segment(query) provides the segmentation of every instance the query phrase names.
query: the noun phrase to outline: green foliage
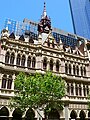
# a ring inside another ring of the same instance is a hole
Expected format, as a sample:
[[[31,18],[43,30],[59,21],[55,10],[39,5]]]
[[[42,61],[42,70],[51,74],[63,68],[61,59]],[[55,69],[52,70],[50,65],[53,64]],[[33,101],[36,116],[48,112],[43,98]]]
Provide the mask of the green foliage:
[[[15,81],[15,85],[16,91],[15,90],[15,95],[11,100],[10,105],[11,109],[12,107],[17,108],[17,107],[24,111],[27,108],[33,108],[31,107],[36,108],[46,106],[45,110],[47,111],[47,112],[51,110],[51,108],[62,109],[63,107],[63,102],[62,104],[61,99],[65,94],[65,81],[59,76],[53,75],[52,72],[48,71],[43,75],[39,73],[31,74],[27,76],[27,75],[24,74],[26,73],[21,73],[16,77]]]

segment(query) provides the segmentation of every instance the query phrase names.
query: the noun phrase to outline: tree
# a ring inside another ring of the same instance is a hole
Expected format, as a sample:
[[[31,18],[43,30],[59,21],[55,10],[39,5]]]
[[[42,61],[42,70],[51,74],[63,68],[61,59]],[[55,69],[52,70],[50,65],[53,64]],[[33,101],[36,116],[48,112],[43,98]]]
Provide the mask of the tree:
[[[12,107],[17,108],[17,107],[21,109],[23,111],[25,111],[26,108],[37,108],[45,106],[44,107],[44,111],[45,109],[47,113],[49,111],[53,108],[54,109],[61,109],[63,108],[63,104],[61,100],[62,98],[65,94],[65,81],[59,76],[55,76],[57,75],[52,74],[52,72],[48,71],[44,74],[37,73],[28,75],[24,74],[26,73],[21,73],[16,77],[15,82],[15,96],[11,99],[10,104],[11,109]]]

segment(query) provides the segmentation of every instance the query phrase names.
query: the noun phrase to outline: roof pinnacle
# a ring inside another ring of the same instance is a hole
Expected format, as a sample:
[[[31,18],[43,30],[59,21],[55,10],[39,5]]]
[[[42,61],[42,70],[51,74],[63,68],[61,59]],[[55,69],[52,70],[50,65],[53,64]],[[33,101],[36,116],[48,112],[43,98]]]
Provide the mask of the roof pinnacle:
[[[45,18],[47,14],[46,11],[46,3],[44,1],[44,8],[42,18]]]

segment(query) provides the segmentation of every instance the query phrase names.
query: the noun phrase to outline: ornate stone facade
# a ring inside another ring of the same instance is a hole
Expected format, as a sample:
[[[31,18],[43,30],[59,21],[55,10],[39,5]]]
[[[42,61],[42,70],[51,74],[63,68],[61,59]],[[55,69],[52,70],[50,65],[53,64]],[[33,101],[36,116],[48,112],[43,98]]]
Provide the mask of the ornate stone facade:
[[[60,31],[56,33],[59,33],[67,37],[72,38],[74,37],[76,40],[76,46],[72,47],[64,43],[60,37],[58,43],[52,33],[53,31],[51,28],[51,23],[49,18],[47,17],[46,12],[45,5],[43,15],[39,24],[38,25],[38,38],[37,40],[33,38],[25,36],[26,35],[17,36],[13,33],[9,34],[9,31],[5,29],[3,30],[2,31],[0,41],[0,120],[8,120],[13,118],[13,120],[16,119],[26,118],[26,120],[28,120],[27,116],[29,115],[27,114],[32,114],[33,116],[39,120],[46,118],[42,109],[35,110],[27,109],[27,110],[23,116],[21,112],[19,109],[14,110],[10,110],[8,106],[9,98],[13,96],[14,94],[14,84],[15,76],[21,71],[25,72],[26,73],[33,73],[38,72],[45,73],[46,70],[51,70],[54,74],[59,75],[66,81],[67,90],[66,95],[62,100],[64,101],[65,105],[63,110],[61,111],[54,110],[53,112],[49,114],[49,119],[58,119],[62,120],[77,119],[84,120],[89,118],[90,117],[90,113],[88,109],[87,103],[88,101],[87,97],[89,92],[90,86],[90,42],[86,39],[77,35],[75,35]]]

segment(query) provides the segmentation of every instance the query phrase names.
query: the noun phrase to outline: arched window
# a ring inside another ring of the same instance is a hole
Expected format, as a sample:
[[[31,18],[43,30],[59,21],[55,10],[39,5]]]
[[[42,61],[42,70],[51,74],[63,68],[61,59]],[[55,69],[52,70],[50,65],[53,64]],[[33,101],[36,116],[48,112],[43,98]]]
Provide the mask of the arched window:
[[[13,116],[12,120],[22,120],[22,111],[18,108],[16,108],[13,113],[12,116]]]
[[[85,97],[86,95],[86,89],[84,84],[83,86],[83,93]]]
[[[74,93],[74,87],[72,83],[71,85],[71,95],[75,94]]]
[[[77,65],[76,69],[77,71],[77,75],[79,75],[79,67]]]
[[[4,75],[2,79],[2,83],[1,88],[6,88],[7,79],[7,75]]]
[[[27,67],[30,68],[31,66],[31,58],[32,57],[28,56],[27,63]]]
[[[32,67],[35,68],[36,62],[35,56],[34,58],[33,56],[32,63]]]
[[[50,60],[50,69],[52,72],[53,68],[53,60]]]
[[[30,108],[29,108],[26,113],[25,118],[25,120],[34,120],[35,118],[35,112]]]
[[[87,95],[89,95],[89,88],[87,84]]]
[[[10,54],[8,51],[5,56],[5,63],[8,64],[9,64]]]
[[[71,74],[71,64],[69,64],[69,74]]]
[[[12,53],[10,59],[10,64],[14,64],[14,61],[15,57],[14,53]]]
[[[77,84],[75,85],[76,95],[78,95],[78,85]]]
[[[9,120],[9,111],[6,107],[2,107],[0,110],[0,120]]]
[[[75,75],[75,65],[73,65],[73,75]]]
[[[73,110],[72,111],[70,115],[71,119],[72,120],[76,120],[77,116],[76,112]]]
[[[79,94],[81,97],[82,93],[82,89],[80,84],[79,86]]]
[[[21,57],[19,53],[17,56],[17,59],[16,64],[19,65],[20,65]]]
[[[47,67],[47,58],[44,58],[43,63],[43,69],[45,69],[46,71]]]
[[[56,64],[56,71],[59,72],[59,61],[57,59]]]
[[[7,83],[7,89],[11,89],[12,85],[12,76],[9,76]]]
[[[86,115],[84,111],[82,110],[81,110],[79,115],[80,119],[81,120],[85,120]]]
[[[48,120],[60,120],[60,116],[59,112],[55,109],[51,109],[51,111],[47,114],[46,112],[45,117],[45,119],[48,115]]]
[[[21,66],[23,66],[24,68],[25,64],[25,59],[26,61],[25,55],[23,55],[21,61]]]
[[[81,69],[81,76],[83,76],[83,70],[82,65],[80,69]]]
[[[84,76],[86,76],[86,68],[84,66]]]
[[[65,73],[68,74],[68,67],[66,62],[65,67]]]
[[[70,87],[68,82],[67,85],[67,93],[70,94]]]

